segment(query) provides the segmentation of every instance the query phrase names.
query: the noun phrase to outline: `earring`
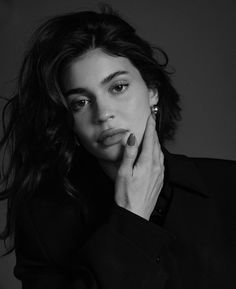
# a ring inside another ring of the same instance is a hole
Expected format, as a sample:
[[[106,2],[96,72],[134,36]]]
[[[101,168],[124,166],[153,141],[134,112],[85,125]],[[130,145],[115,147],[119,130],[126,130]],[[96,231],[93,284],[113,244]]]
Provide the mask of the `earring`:
[[[159,133],[161,129],[161,119],[162,119],[161,115],[161,111],[159,107],[157,106],[159,105],[153,105],[151,108],[152,116],[153,114],[155,121],[156,119],[156,124],[158,131]]]
[[[155,115],[159,112],[159,108],[158,105],[153,105],[151,108],[151,112],[155,114]]]

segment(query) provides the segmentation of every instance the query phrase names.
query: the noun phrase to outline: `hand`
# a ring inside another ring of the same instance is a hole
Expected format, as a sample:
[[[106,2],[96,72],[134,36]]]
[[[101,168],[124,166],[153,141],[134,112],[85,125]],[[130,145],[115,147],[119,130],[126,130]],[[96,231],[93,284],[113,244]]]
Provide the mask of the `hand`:
[[[116,177],[115,186],[115,200],[118,205],[148,220],[154,208],[163,185],[164,175],[164,156],[161,150],[155,127],[155,121],[151,114],[148,118],[144,134],[144,137],[142,146],[142,150],[138,159],[135,164],[138,151],[138,147],[136,139],[133,146],[126,144],[122,161]]]

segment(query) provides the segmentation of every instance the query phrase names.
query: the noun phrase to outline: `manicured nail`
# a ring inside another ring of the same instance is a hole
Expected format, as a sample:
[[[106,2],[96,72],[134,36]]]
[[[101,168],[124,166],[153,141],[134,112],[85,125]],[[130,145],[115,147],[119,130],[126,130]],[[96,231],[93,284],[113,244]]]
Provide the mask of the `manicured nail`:
[[[135,137],[133,133],[132,132],[128,138],[127,142],[129,146],[134,146],[135,142]]]

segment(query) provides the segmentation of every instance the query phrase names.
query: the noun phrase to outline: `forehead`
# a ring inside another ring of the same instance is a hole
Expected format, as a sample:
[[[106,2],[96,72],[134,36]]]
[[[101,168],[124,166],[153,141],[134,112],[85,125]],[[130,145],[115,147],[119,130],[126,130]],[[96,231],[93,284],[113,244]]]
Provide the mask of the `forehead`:
[[[140,78],[139,72],[136,68],[130,61],[128,58],[115,56],[110,55],[97,48],[89,51],[83,55],[73,60],[67,67],[65,71],[64,78],[67,84],[71,84],[75,83],[86,86],[94,82],[100,82],[109,75],[117,71],[127,71],[131,77],[136,77]]]

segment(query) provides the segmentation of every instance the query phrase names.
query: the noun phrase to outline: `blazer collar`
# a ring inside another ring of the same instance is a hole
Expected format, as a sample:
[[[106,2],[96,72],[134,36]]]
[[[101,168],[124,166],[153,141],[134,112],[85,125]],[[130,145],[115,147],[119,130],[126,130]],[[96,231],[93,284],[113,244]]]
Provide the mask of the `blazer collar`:
[[[193,193],[196,193],[204,197],[209,197],[209,194],[203,179],[195,163],[194,159],[188,157],[183,155],[178,155],[170,153],[167,149],[163,148],[162,149],[164,156],[164,160],[165,170],[167,173],[167,177],[169,182],[177,186],[184,188]]]
[[[169,183],[180,187],[185,189],[191,193],[195,193],[204,197],[208,197],[209,195],[206,186],[202,177],[195,163],[194,159],[183,155],[175,154],[170,153],[166,148],[162,147],[162,149],[164,156],[165,174],[165,178]],[[104,181],[107,180],[107,184],[113,185],[113,181],[110,180],[101,169],[100,167],[93,157],[85,151],[81,153],[78,156],[80,160],[78,162],[80,165],[82,160],[83,164],[83,170],[80,172],[84,179],[90,178],[90,173],[88,173],[91,169],[91,162],[93,162],[93,168],[95,171],[95,178],[99,180],[99,179]],[[80,166],[73,171],[76,171],[76,176],[81,169]],[[88,171],[84,170],[87,164]],[[85,159],[83,162],[83,157]],[[78,163],[76,161],[75,165]],[[75,176],[75,181],[77,178]]]

